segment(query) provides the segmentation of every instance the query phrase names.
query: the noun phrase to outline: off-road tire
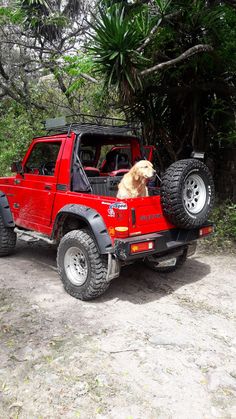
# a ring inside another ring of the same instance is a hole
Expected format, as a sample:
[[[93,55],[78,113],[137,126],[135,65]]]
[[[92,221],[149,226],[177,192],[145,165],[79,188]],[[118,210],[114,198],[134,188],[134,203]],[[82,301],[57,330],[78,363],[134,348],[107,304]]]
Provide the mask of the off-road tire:
[[[177,227],[182,228],[189,229],[201,226],[206,222],[214,204],[215,193],[213,179],[208,167],[201,161],[193,159],[187,159],[183,160],[180,160],[172,164],[166,171],[162,179],[161,190],[161,200],[163,212],[168,220]],[[194,194],[198,192],[198,196]]]
[[[185,252],[181,255],[176,257],[176,264],[171,266],[158,266],[158,261],[152,261],[147,258],[145,258],[144,262],[147,267],[152,270],[159,273],[170,273],[175,271],[182,266],[185,262],[187,258],[187,252]]]
[[[58,247],[57,260],[58,272],[66,290],[70,295],[78,299],[85,300],[90,300],[96,298],[104,293],[109,286],[109,282],[106,281],[107,269],[107,257],[100,254],[96,244],[91,234],[88,230],[84,229],[85,230],[74,230],[69,232],[62,238]],[[88,270],[85,282],[81,285],[77,285],[73,284],[66,273],[65,264],[65,258],[66,252],[71,248],[78,248],[84,255],[86,259],[87,269]]]
[[[10,254],[13,253],[14,249],[15,249],[17,236],[12,227],[7,227],[5,226],[2,218],[0,214],[0,256],[5,256]]]

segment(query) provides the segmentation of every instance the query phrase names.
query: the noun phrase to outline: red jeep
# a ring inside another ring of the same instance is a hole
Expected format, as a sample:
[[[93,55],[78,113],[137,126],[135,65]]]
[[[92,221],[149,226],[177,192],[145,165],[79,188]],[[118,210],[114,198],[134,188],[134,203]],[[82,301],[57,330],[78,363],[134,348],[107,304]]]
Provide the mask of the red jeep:
[[[111,280],[119,276],[121,266],[140,260],[156,272],[170,272],[183,264],[188,256],[194,253],[197,239],[213,233],[213,225],[206,222],[213,205],[214,195],[214,187],[211,175],[205,164],[195,158],[177,161],[170,166],[162,177],[161,182],[157,179],[152,182],[148,197],[125,199],[116,198],[118,184],[123,176],[135,162],[145,157],[152,158],[153,147],[143,147],[142,142],[135,133],[132,126],[113,126],[113,123],[105,125],[82,123],[53,127],[47,135],[33,140],[22,162],[14,163],[12,170],[16,172],[16,176],[0,178],[0,256],[8,255],[13,251],[18,233],[28,234],[58,245],[57,262],[59,274],[66,290],[70,295],[83,300],[89,300],[102,294],[109,286]]]

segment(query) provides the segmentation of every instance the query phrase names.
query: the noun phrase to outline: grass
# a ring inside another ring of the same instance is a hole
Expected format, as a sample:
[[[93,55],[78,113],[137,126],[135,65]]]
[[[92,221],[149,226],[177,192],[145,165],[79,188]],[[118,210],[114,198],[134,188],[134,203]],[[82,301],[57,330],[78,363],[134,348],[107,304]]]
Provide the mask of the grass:
[[[236,252],[236,204],[229,201],[225,201],[225,202],[218,204],[213,211],[209,219],[215,224],[215,232],[213,236],[208,238],[201,242],[201,248],[208,252]]]

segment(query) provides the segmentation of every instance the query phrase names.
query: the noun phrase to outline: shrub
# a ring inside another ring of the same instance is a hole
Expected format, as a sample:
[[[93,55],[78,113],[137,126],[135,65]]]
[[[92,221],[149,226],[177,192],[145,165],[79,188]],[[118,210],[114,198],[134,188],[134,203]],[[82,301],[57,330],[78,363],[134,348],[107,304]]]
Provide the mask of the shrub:
[[[202,243],[203,248],[206,250],[210,247],[210,249],[214,251],[216,250],[220,251],[231,250],[236,250],[236,204],[229,201],[224,201],[226,202],[220,204],[214,209],[212,214],[211,219],[215,224],[215,234],[211,237],[209,239],[205,239]]]

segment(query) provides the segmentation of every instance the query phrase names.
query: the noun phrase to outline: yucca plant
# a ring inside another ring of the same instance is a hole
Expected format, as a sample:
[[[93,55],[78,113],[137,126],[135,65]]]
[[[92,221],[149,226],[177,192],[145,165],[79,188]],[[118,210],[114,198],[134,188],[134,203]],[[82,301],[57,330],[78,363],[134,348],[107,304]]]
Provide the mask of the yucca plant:
[[[137,51],[138,48],[143,39],[142,24],[136,20],[130,19],[125,12],[125,8],[115,4],[105,11],[100,9],[98,17],[93,16],[93,22],[91,25],[93,32],[91,35],[93,42],[89,48],[92,52],[95,60],[98,66],[98,70],[103,76],[107,85],[116,87],[125,102],[128,102],[132,92],[141,87],[140,71],[147,63],[147,59],[145,59],[141,53]],[[140,17],[144,20],[144,15]]]
[[[93,20],[93,52],[100,71],[107,84],[117,86],[121,106],[126,113],[143,121],[145,139],[149,142],[157,144],[162,156],[160,165],[163,169],[176,159],[188,157],[192,148],[206,151],[217,142],[213,141],[218,131],[225,134],[230,130],[234,133],[235,85],[235,24],[236,20],[235,7],[228,2],[207,2],[203,0],[153,0],[149,2],[118,1],[103,0],[100,15]],[[220,109],[213,104],[216,99],[218,104],[224,103]],[[183,59],[176,61],[181,55]]]

